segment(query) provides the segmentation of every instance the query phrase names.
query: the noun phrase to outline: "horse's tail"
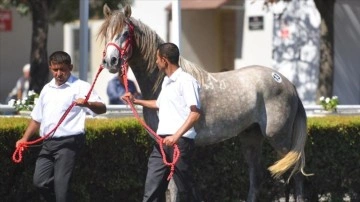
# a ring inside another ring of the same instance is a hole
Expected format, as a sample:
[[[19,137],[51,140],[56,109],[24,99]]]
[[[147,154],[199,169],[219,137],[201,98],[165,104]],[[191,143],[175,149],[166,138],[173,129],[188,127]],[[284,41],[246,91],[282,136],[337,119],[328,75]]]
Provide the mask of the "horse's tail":
[[[305,110],[303,104],[298,96],[298,106],[293,126],[292,146],[290,151],[281,159],[274,163],[274,165],[270,166],[268,169],[271,173],[273,177],[278,178],[281,176],[289,169],[293,166],[292,171],[288,179],[290,179],[292,175],[296,172],[300,171],[305,176],[309,175],[304,172],[305,162],[305,154],[304,149],[307,137],[307,119]]]

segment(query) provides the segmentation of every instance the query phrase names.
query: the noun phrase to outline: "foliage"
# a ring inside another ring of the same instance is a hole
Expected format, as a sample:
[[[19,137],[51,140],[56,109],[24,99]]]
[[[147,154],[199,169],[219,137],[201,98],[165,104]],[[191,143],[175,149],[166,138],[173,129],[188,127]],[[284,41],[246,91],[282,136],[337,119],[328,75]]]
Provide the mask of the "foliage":
[[[333,96],[332,98],[321,96],[319,100],[321,105],[322,105],[323,109],[327,110],[328,111],[336,111],[337,106],[339,103],[338,97],[337,96]]]
[[[58,21],[66,23],[66,22],[70,22],[74,20],[79,19],[80,14],[80,10],[79,0],[69,1],[65,1],[49,0],[49,5],[50,17],[49,15],[50,22],[58,22]],[[127,4],[132,4],[134,0],[122,0],[118,1],[106,0],[89,0],[89,18],[104,18],[102,9],[104,4],[108,4],[111,8],[120,8]],[[27,15],[31,13],[31,7],[29,3],[32,0],[4,0],[0,2],[0,8],[6,8],[15,7],[18,13],[22,15]],[[63,14],[66,13],[66,15]]]
[[[325,118],[318,117],[310,119],[308,126],[309,130],[309,136],[306,148],[307,166],[307,170],[314,173],[314,176],[308,178],[305,185],[308,193],[317,199],[322,196],[329,199],[327,201],[343,201],[343,197],[347,194],[351,197],[352,201],[358,201],[360,196],[360,153],[356,152],[360,146],[360,118],[351,116],[347,117],[337,116],[329,116]],[[331,192],[331,196],[327,195]]]
[[[0,3],[0,8],[6,8],[15,7],[20,14],[25,15],[32,14],[33,27],[31,32],[28,33],[32,35],[31,46],[30,61],[32,70],[31,73],[31,77],[30,88],[34,90],[38,93],[40,93],[43,87],[48,81],[49,72],[47,62],[47,50],[48,28],[49,23],[62,22],[67,22],[79,19],[80,14],[79,11],[79,0],[69,1],[47,0],[2,0]],[[104,0],[89,0],[89,18],[95,17],[98,18],[103,16],[102,8],[105,3],[112,7],[116,7],[119,5],[132,3],[132,0],[122,0],[118,1]]]
[[[8,104],[8,105],[13,106],[15,107],[16,111],[32,111],[33,108],[36,103],[39,96],[39,94],[38,94],[33,91],[29,91],[28,94],[28,96],[22,99],[17,100],[13,99],[10,100]]]
[[[136,120],[132,118],[121,118],[117,119],[86,119],[86,126],[87,144],[80,155],[75,168],[72,189],[74,193],[75,201],[83,202],[94,201],[141,201],[149,153],[154,142]],[[308,141],[305,149],[306,157],[306,163],[305,172],[315,174],[305,179],[305,193],[307,201],[321,201],[319,197],[326,197],[330,201],[341,201],[345,194],[348,194],[352,201],[358,201],[360,186],[360,155],[357,151],[360,146],[360,116],[329,116],[308,118]],[[235,137],[220,143],[196,148],[193,158],[194,173],[197,184],[201,191],[205,201],[220,201],[229,202],[246,200],[249,184],[247,166],[242,155],[241,138]],[[0,160],[3,172],[0,172],[0,198],[4,201],[40,201],[39,196],[32,184],[32,177],[36,157],[40,147],[29,147],[24,153],[23,162],[15,165],[11,160],[15,142],[22,134],[29,122],[27,118],[0,118]],[[260,194],[261,201],[277,201],[288,192],[293,194],[294,190],[282,180],[276,180],[270,177],[268,171],[264,170],[263,187]],[[275,162],[277,158],[271,146],[265,141],[263,151],[263,162],[266,167]]]

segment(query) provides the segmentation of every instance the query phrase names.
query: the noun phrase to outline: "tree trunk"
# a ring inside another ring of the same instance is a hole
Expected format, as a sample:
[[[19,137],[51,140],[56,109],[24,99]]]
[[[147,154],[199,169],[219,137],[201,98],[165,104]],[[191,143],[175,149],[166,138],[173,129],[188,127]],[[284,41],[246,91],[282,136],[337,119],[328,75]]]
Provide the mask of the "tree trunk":
[[[33,23],[32,28],[32,36],[30,60],[31,66],[31,74],[30,72],[31,77],[30,88],[39,94],[43,87],[48,81],[49,75],[49,71],[47,59],[47,47],[48,29],[49,19],[48,15],[49,1],[47,0],[29,0],[30,5],[32,12]]]
[[[333,92],[334,64],[334,10],[335,0],[315,0],[315,3],[320,13],[322,19],[321,24],[321,30],[320,53],[320,67],[319,80],[317,90],[317,100],[322,96],[331,97]]]

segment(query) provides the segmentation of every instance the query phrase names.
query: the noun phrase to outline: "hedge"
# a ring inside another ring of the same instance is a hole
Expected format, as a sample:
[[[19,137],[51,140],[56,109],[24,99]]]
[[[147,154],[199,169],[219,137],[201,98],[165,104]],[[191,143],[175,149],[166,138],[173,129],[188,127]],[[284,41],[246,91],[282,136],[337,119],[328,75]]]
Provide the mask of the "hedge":
[[[86,124],[87,141],[76,165],[72,186],[73,198],[78,202],[102,201],[106,202],[117,201],[141,201],[142,197],[149,153],[154,142],[138,122],[132,118],[115,118],[113,119],[87,119]],[[344,196],[350,197],[352,201],[359,201],[360,193],[360,116],[329,116],[329,117],[308,118],[308,141],[305,149],[306,157],[306,167],[304,171],[315,174],[305,179],[305,194],[308,201],[319,201],[320,197],[333,201],[342,201]],[[205,201],[241,201],[246,200],[248,188],[248,171],[241,152],[240,138],[236,137],[217,144],[203,147],[197,147],[194,157],[194,175]],[[32,177],[36,156],[39,151],[39,146],[31,147],[24,152],[23,161],[19,164],[12,163],[11,157],[14,151],[15,142],[21,137],[29,121],[27,118],[6,118],[0,117],[0,164],[2,169],[0,173],[0,201],[16,201],[37,202],[42,200],[32,185]],[[293,189],[282,180],[274,180],[265,170],[265,177],[260,195],[261,201],[275,201],[289,193],[293,193]],[[270,165],[276,160],[276,156],[272,148],[265,142],[262,158],[266,167]]]

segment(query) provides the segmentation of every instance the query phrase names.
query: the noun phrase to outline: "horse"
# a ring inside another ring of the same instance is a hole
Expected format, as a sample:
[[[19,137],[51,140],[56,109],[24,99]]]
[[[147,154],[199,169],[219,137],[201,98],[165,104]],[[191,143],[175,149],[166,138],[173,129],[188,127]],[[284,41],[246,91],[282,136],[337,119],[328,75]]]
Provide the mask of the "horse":
[[[250,182],[247,201],[257,201],[264,171],[260,158],[264,140],[268,141],[281,158],[268,168],[274,178],[278,178],[287,172],[291,170],[289,178],[293,176],[295,184],[295,197],[297,201],[304,201],[303,190],[303,182],[305,162],[305,155],[304,151],[307,135],[307,119],[304,107],[293,84],[280,73],[271,68],[253,65],[234,70],[224,72],[212,73],[180,56],[179,63],[180,67],[195,77],[199,82],[201,86],[200,98],[202,114],[200,119],[195,126],[197,133],[195,140],[197,146],[214,144],[236,136],[240,136],[245,160],[248,165]],[[132,70],[141,90],[143,99],[156,99],[159,94],[164,73],[158,70],[155,60],[157,46],[165,42],[154,31],[142,22],[131,17],[131,6],[125,6],[123,10],[112,10],[105,4],[103,10],[105,18],[98,34],[105,43],[104,54],[102,64],[110,73],[124,72],[129,66]],[[143,119],[155,132],[158,124],[158,118],[155,110],[143,107]]]

